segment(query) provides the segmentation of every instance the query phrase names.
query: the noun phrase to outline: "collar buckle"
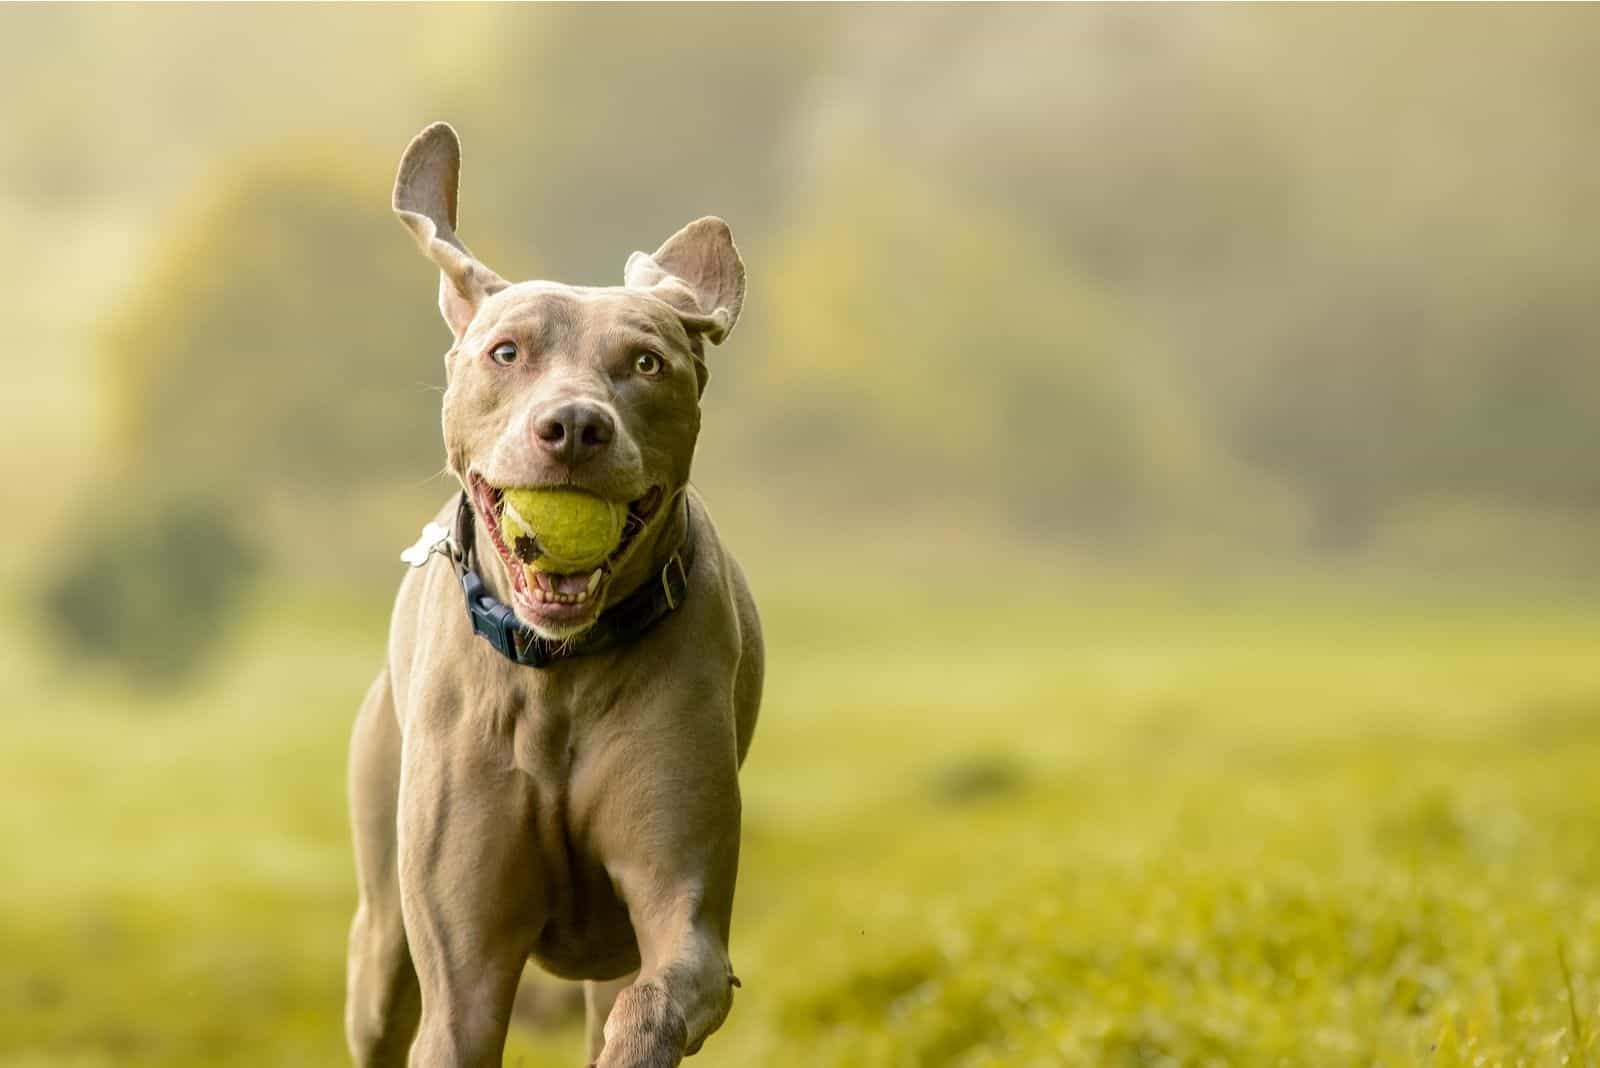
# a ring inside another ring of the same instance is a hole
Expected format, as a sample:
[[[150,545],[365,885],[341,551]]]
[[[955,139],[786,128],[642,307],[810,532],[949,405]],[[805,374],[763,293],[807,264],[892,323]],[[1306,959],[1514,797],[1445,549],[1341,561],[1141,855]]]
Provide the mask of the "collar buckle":
[[[511,608],[489,596],[480,576],[475,571],[468,569],[460,576],[474,633],[483,638],[500,654],[515,663],[536,667],[544,667],[550,659],[536,636],[518,620]]]

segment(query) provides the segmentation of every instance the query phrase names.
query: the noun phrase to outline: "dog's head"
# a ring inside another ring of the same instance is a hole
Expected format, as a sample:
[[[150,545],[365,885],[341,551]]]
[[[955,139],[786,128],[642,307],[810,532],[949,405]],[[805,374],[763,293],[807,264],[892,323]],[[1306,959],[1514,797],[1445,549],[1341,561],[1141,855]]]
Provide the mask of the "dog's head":
[[[449,466],[466,488],[505,570],[515,612],[545,638],[568,638],[591,626],[615,592],[627,591],[651,573],[663,534],[674,534],[699,428],[699,399],[707,379],[703,346],[723,341],[738,318],[744,294],[744,268],[726,223],[710,216],[688,224],[651,255],[635,252],[626,262],[622,286],[580,287],[545,281],[509,283],[477,260],[455,234],[461,145],[451,126],[437,122],[415,137],[400,162],[393,208],[441,273],[438,305],[455,339],[447,355],[443,426]],[[601,568],[580,574],[528,576],[500,537],[497,520],[505,488],[572,485],[628,508],[623,542]]]

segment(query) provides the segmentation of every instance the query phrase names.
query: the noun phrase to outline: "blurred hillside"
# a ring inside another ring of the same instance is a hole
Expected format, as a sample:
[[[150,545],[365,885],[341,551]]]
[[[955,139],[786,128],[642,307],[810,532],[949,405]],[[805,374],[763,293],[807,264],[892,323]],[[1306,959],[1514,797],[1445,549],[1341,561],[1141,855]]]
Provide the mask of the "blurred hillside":
[[[394,553],[445,492],[435,413],[446,333],[432,313],[433,276],[388,216],[389,177],[401,146],[426,120],[449,117],[466,141],[462,234],[506,276],[614,283],[624,260],[703,212],[729,218],[749,264],[752,297],[735,341],[716,353],[698,476],[721,512],[775,559],[801,552],[818,567],[894,545],[894,566],[935,568],[952,558],[1104,561],[1206,570],[1334,564],[1413,574],[1593,576],[1600,561],[1600,316],[1594,305],[1600,11],[1584,8],[1327,9],[1023,7],[544,7],[8,9],[0,13],[0,213],[19,250],[0,270],[11,305],[0,339],[7,426],[0,502],[37,517],[10,547],[9,574],[45,541],[81,577],[147,529],[104,509],[108,495],[177,516],[209,508],[271,574],[388,590]]]

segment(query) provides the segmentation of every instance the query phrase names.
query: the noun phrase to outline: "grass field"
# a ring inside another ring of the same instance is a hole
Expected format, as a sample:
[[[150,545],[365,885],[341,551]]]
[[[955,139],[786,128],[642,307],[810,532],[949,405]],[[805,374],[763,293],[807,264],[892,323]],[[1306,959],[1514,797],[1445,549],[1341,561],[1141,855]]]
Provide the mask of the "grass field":
[[[1466,602],[1334,594],[1204,596],[1060,587],[962,600],[886,588],[874,613],[849,614],[798,593],[765,597],[772,657],[766,709],[746,773],[746,841],[733,958],[744,985],[730,1020],[696,1065],[849,1068],[1082,1065],[1600,1065],[1600,609],[1541,601]],[[111,682],[48,667],[15,624],[0,633],[0,1056],[5,1065],[340,1064],[341,958],[353,891],[343,804],[343,750],[353,707],[380,659],[381,614],[284,598],[264,609],[206,682],[179,698],[131,700]],[[583,1062],[575,1023],[537,1034],[518,1029],[506,1064],[574,1068]]]

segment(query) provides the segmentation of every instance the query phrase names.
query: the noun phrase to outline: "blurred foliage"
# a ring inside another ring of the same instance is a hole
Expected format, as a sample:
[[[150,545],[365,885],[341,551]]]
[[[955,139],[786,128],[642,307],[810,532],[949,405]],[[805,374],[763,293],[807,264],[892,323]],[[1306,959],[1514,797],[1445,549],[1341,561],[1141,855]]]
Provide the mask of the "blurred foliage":
[[[12,358],[20,440],[69,436],[86,474],[156,491],[171,482],[218,495],[281,575],[389,586],[393,554],[442,496],[435,393],[445,335],[432,307],[433,274],[388,215],[389,178],[401,145],[426,119],[451,118],[466,141],[462,235],[506,276],[616,282],[625,258],[707,211],[729,217],[750,267],[750,298],[734,341],[715,353],[701,479],[780,542],[825,555],[915,523],[921,541],[971,560],[1021,550],[1225,567],[1333,559],[1429,566],[1428,538],[1474,568],[1594,574],[1600,503],[1600,317],[1590,296],[1600,219],[1587,134],[1600,118],[1594,9],[1306,9],[1083,7],[423,6],[390,10],[6,10],[0,86],[14,133],[1,147],[0,211],[41,259],[8,280],[38,321],[11,326],[6,347],[93,345],[91,369]],[[101,294],[90,307],[62,298],[47,280],[67,268]],[[226,65],[211,60],[242,34],[261,45]],[[67,55],[87,57],[59,92],[47,91]],[[25,450],[12,450],[0,470],[26,477]]]
[[[1600,461],[1600,314],[1587,294],[1599,264],[1590,234],[1600,223],[1586,134],[1600,119],[1599,12],[1540,9],[1413,10],[1048,7],[861,11],[828,79],[813,156],[854,151],[840,127],[1019,220],[1115,293],[1130,316],[1153,331],[1188,397],[1234,454],[1305,494],[1316,515],[1310,545],[1347,547],[1364,543],[1395,502],[1451,489],[1537,508],[1596,508]]]
[[[191,679],[219,638],[231,632],[236,622],[232,617],[259,564],[258,553],[215,497],[190,496],[180,499],[153,498],[130,510],[109,510],[85,515],[83,536],[70,545],[37,597],[46,624],[60,639],[60,651],[75,667],[110,663],[144,686],[171,687]]]
[[[190,206],[105,332],[106,379],[113,384],[107,467],[94,481],[132,497],[152,497],[164,507],[175,482],[205,501],[137,515],[106,508],[103,493],[91,492],[74,523],[95,533],[52,563],[59,570],[44,594],[74,652],[86,647],[148,681],[181,681],[230,628],[225,612],[242,577],[227,572],[244,562],[242,541],[263,542],[275,529],[301,527],[308,535],[260,544],[280,570],[293,566],[291,552],[314,553],[340,533],[344,504],[365,487],[414,482],[439,464],[438,394],[447,339],[410,258],[389,255],[396,230],[386,204],[369,193],[387,179],[387,164],[364,168],[340,153],[317,146],[292,145],[229,165],[210,196]],[[401,531],[374,538],[358,531],[353,544],[388,563]]]
[[[1006,526],[1048,537],[1124,539],[1148,532],[1164,508],[1214,493],[1226,467],[1166,377],[1169,370],[1150,361],[1149,340],[1106,292],[1004,219],[962,211],[911,173],[897,172],[863,147],[798,206],[770,260],[764,353],[742,380],[750,462],[764,470],[803,479],[820,468],[833,472],[824,492],[842,503],[914,515],[928,501],[955,502],[974,526]],[[783,398],[775,412],[759,399]]]
[[[397,229],[381,191],[390,177],[388,161],[365,166],[321,145],[288,145],[224,166],[217,185],[163,238],[165,246],[109,329],[104,349],[115,402],[110,454],[128,476],[181,477],[228,494],[242,507],[287,487],[313,494],[341,493],[358,484],[416,477],[439,465],[438,397],[448,336],[426,294],[427,271],[411,257],[394,254]]]

